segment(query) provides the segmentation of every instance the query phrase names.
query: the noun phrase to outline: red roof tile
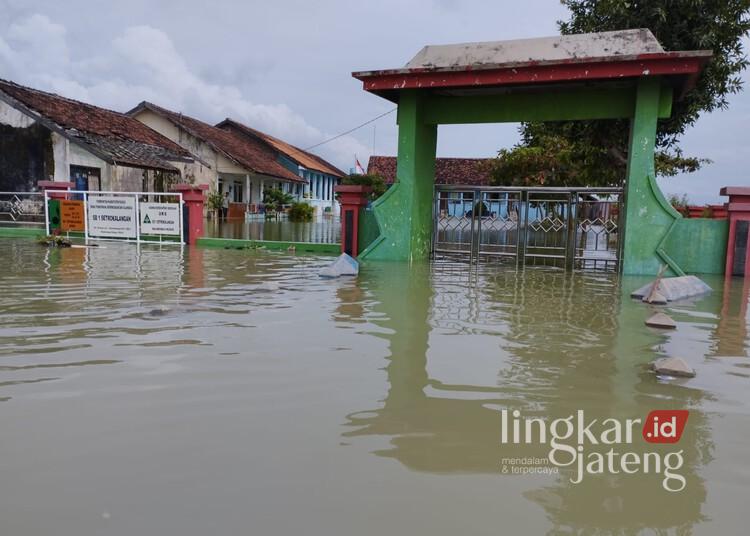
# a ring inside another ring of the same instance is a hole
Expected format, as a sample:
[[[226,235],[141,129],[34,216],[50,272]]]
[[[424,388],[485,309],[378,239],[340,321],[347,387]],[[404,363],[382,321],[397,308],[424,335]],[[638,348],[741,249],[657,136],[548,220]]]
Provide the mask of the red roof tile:
[[[89,148],[93,153],[103,157],[111,162],[138,167],[177,170],[167,160],[193,160],[193,156],[187,150],[140,122],[127,115],[49,93],[19,85],[9,81],[0,80],[0,93],[10,97],[9,102],[12,106],[34,112],[60,129],[70,138]]]
[[[274,177],[285,181],[296,182],[305,182],[304,180],[277,161],[276,152],[263,143],[213,126],[191,117],[165,109],[154,104],[144,101],[128,113],[133,116],[143,109],[147,109],[166,118],[193,136],[205,142],[221,153],[244,168],[257,173]]]
[[[491,184],[491,177],[488,165],[492,159],[464,158],[436,158],[435,173],[435,184],[451,184],[481,186],[487,186]],[[396,181],[396,157],[390,156],[378,156],[372,155],[368,161],[367,174],[377,174],[383,177],[388,185]]]
[[[232,119],[228,118],[215,126],[226,130],[237,132],[246,136],[262,140],[298,164],[308,169],[338,177],[342,177],[346,174],[322,158],[312,153],[303,150],[272,136],[252,128]]]

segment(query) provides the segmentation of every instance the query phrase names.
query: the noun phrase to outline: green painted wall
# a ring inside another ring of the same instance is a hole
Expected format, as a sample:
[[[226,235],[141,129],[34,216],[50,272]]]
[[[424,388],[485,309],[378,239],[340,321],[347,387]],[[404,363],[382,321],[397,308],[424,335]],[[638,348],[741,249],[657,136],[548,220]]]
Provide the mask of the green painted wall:
[[[0,237],[20,237],[35,238],[44,237],[46,233],[43,226],[38,228],[18,227],[0,227]]]
[[[681,224],[682,217],[667,202],[655,181],[654,154],[657,120],[671,115],[672,91],[657,77],[639,79],[634,86],[605,85],[522,93],[475,96],[431,96],[427,91],[407,90],[401,91],[398,114],[399,132],[397,182],[372,206],[380,233],[368,246],[360,255],[361,260],[396,260],[412,262],[429,258],[431,242],[435,152],[437,125],[442,124],[632,118],[626,184],[626,212],[623,224],[623,273],[628,274],[655,275],[663,264],[667,264],[674,275],[689,272],[716,273],[723,260],[723,254],[720,224]],[[697,253],[676,252],[677,244],[670,241],[686,233],[699,242],[691,245]]]
[[[372,204],[382,235],[359,255],[360,260],[390,260],[415,261],[429,258],[431,247],[432,219],[432,207],[437,125],[424,123],[424,101],[417,89],[401,92],[398,114],[399,133],[398,146],[397,182],[382,196]]]
[[[501,95],[454,97],[430,97],[425,100],[424,120],[429,123],[440,124],[494,123],[509,122],[579,120],[628,118],[633,116],[636,103],[636,93],[632,87],[594,87],[571,90],[551,90],[546,92],[516,93]],[[659,93],[656,113],[661,117],[669,117],[671,110],[672,89],[666,87]]]
[[[682,216],[671,207],[662,194],[655,180],[654,151],[660,95],[659,79],[641,79],[636,90],[636,102],[631,127],[625,196],[626,209],[623,260],[623,273],[627,275],[656,274],[662,264],[667,263],[674,274],[681,272],[678,266],[657,252],[658,247],[675,220]]]
[[[380,230],[373,209],[361,208],[359,214],[358,245],[359,250],[363,251],[379,238],[380,234]]]
[[[283,241],[244,240],[240,239],[210,238],[204,238],[197,239],[197,246],[207,247],[237,249],[257,249],[261,248],[269,250],[288,250],[292,245],[297,253],[310,253],[330,255],[339,255],[341,252],[341,245],[328,243],[289,242]]]
[[[675,220],[674,224],[667,233],[659,247],[659,254],[667,257],[684,273],[698,274],[723,274],[725,270],[725,265],[728,234],[728,220],[715,220],[699,218],[692,219],[680,218]]]

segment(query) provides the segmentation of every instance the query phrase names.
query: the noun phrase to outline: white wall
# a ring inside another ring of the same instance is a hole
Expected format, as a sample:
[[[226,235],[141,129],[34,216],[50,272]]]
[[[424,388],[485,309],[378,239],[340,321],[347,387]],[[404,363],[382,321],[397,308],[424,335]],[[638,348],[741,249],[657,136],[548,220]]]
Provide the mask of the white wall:
[[[235,165],[222,156],[218,154],[207,144],[174,125],[171,121],[149,110],[144,110],[134,116],[135,118],[179,145],[210,165],[199,162],[190,163],[178,162],[170,162],[181,171],[181,175],[186,181],[195,184],[208,184],[211,190],[217,189],[217,171],[244,173],[246,172]],[[227,161],[231,165],[225,165],[221,160]]]
[[[34,119],[12,107],[3,101],[0,101],[0,124],[2,124],[17,128],[27,128],[36,123]]]

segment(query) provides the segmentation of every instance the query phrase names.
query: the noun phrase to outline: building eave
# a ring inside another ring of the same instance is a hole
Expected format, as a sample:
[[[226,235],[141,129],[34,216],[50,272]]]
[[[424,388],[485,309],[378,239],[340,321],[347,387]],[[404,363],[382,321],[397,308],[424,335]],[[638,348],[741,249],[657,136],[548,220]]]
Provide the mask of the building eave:
[[[613,56],[546,61],[515,62],[502,64],[485,64],[473,66],[456,66],[436,68],[409,68],[354,72],[351,76],[363,82],[363,89],[398,103],[398,93],[403,90],[416,89],[474,88],[483,87],[524,86],[537,84],[626,79],[653,76],[684,76],[683,92],[690,87],[684,87],[694,83],[699,73],[712,56],[711,51],[682,51],[641,54],[630,56],[617,55]]]
[[[0,91],[0,100],[11,106],[52,131],[58,134],[67,140],[77,145],[107,163],[115,166],[117,163],[112,157],[98,150],[83,140],[71,135],[67,130],[21,102],[1,90]]]

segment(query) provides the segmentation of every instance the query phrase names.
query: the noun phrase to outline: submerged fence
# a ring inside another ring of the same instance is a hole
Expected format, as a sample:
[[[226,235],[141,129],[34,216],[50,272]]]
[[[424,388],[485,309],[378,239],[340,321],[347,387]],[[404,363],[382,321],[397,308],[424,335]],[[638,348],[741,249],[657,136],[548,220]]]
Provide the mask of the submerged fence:
[[[621,258],[620,219],[622,212],[622,188],[525,188],[449,186],[442,185],[435,188],[433,247],[433,258],[449,256],[474,262],[486,262],[490,261],[553,266],[570,269],[595,269],[618,270]]]

